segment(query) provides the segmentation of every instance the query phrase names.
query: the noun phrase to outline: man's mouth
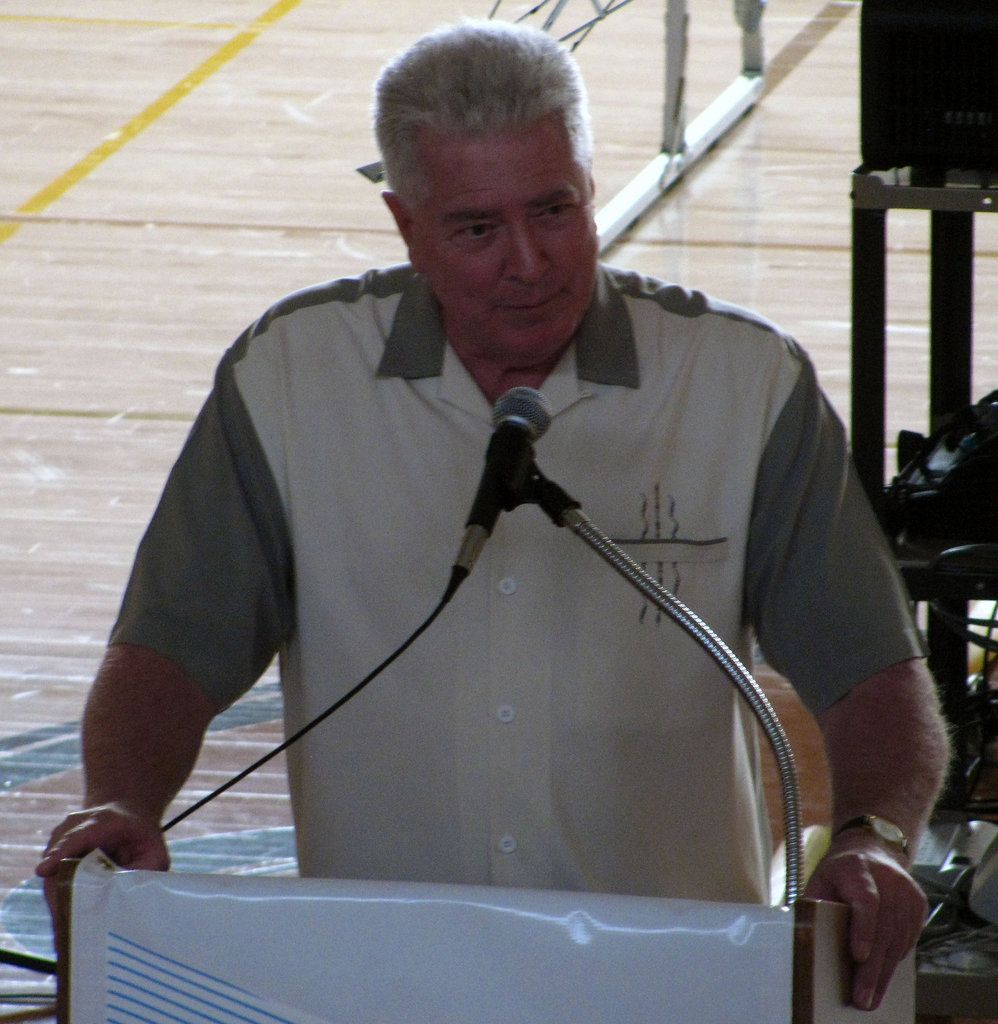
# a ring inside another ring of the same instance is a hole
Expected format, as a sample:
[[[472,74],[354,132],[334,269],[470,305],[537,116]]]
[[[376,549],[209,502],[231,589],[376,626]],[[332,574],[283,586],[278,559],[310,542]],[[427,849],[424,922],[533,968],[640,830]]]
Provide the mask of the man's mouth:
[[[522,300],[503,302],[498,304],[500,309],[515,313],[528,313],[542,310],[548,307],[558,299],[559,293],[554,294],[540,298],[527,301]]]

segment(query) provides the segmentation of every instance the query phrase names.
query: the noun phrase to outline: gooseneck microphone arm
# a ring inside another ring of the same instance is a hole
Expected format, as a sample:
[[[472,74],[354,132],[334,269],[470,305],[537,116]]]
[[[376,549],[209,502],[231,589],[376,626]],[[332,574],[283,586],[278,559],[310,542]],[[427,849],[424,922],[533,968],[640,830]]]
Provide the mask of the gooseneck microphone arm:
[[[557,526],[567,527],[585,542],[648,600],[667,615],[696,641],[724,672],[740,692],[761,725],[774,752],[780,781],[785,835],[786,882],[785,905],[792,906],[801,894],[801,817],[799,788],[795,759],[787,736],[771,702],[750,672],[717,634],[679,599],[652,577],[596,526],[582,510],[580,504],[549,480],[534,466],[529,486],[525,491],[523,500],[538,504]]]

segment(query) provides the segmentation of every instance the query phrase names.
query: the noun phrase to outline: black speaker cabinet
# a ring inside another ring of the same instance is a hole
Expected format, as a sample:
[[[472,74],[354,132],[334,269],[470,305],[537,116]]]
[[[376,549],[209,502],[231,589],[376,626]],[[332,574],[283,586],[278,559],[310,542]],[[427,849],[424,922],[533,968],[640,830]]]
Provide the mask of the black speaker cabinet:
[[[907,167],[930,170],[989,170],[998,168],[998,0],[862,0],[860,44],[861,149],[864,166],[872,170]]]

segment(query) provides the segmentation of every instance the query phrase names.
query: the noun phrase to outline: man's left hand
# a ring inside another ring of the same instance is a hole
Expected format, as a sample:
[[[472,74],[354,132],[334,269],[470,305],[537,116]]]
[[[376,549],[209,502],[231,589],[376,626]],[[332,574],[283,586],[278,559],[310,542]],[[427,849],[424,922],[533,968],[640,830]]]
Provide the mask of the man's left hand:
[[[835,838],[827,855],[817,866],[805,892],[808,898],[836,901],[848,905],[851,911],[849,930],[850,952],[855,966],[853,982],[853,1002],[859,1009],[872,1010],[879,1006],[896,967],[913,949],[926,919],[927,901],[921,889],[902,863],[903,854],[889,852],[876,839],[857,830],[851,830]]]

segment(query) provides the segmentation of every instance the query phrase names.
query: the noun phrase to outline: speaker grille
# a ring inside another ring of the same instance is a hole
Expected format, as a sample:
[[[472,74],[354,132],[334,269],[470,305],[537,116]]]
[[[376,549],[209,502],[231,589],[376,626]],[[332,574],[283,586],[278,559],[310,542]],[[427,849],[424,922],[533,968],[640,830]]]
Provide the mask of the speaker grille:
[[[864,164],[871,169],[911,166],[916,168],[989,170],[998,167],[998,4],[993,0],[864,0],[861,17],[861,149]]]

